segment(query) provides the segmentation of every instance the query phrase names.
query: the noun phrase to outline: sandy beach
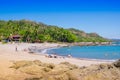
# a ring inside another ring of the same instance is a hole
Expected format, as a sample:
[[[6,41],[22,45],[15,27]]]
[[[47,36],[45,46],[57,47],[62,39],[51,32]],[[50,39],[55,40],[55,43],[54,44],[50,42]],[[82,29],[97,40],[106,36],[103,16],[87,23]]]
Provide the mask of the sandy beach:
[[[16,44],[18,43],[14,43],[10,44],[12,43],[4,44],[0,43],[0,62],[1,60],[0,65],[0,77],[4,78],[4,77],[8,76],[7,77],[10,75],[13,75],[13,72],[15,76],[18,80],[19,75],[15,74],[14,70],[9,67],[14,64],[12,63],[16,61],[26,60],[31,61],[35,60],[39,60],[44,63],[50,63],[59,64],[61,62],[68,62],[72,64],[74,64],[80,67],[85,66],[89,66],[94,64],[109,63],[111,63],[106,61],[92,60],[71,58],[64,57],[66,58],[52,58],[44,57],[46,56],[42,54],[30,53],[29,52],[27,49],[33,46],[39,47],[41,49],[47,48],[51,48],[63,46],[67,46],[64,44],[48,43],[39,43],[41,44],[36,43],[32,44],[33,43],[22,43]],[[16,52],[16,48],[17,46],[17,50]],[[10,80],[12,79],[7,79]],[[24,74],[23,76],[25,76]],[[0,80],[2,80],[1,78]],[[20,80],[22,80],[21,78]],[[22,75],[21,76],[22,78]]]
[[[0,59],[2,59],[2,61],[5,60],[11,61],[26,60],[39,60],[46,63],[50,63],[59,64],[61,62],[68,62],[72,64],[74,64],[80,66],[88,66],[94,64],[106,63],[105,61],[91,60],[83,59],[67,58],[68,57],[64,58],[49,58],[45,57],[45,55],[33,53],[34,54],[28,52],[30,51],[26,50],[31,47],[35,47],[36,46],[38,48],[42,49],[51,48],[63,46],[67,46],[65,44],[49,43],[43,43],[37,44],[39,43],[32,43],[34,44],[30,43],[22,43],[16,44],[18,43],[12,43],[14,44],[8,43],[10,44],[0,44]],[[17,50],[16,52],[16,48],[17,46]]]

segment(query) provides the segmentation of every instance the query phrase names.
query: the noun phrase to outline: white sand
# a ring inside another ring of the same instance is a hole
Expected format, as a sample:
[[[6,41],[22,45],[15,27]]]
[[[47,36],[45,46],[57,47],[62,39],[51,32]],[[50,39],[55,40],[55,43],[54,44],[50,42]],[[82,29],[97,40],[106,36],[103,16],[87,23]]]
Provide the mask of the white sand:
[[[12,44],[8,43],[10,44],[1,44],[0,42],[0,62],[1,60],[0,68],[3,64],[6,65],[11,63],[8,63],[12,61],[25,60],[39,60],[46,63],[50,63],[59,64],[61,62],[67,62],[80,66],[88,66],[94,64],[107,63],[109,62],[94,60],[84,60],[86,59],[82,60],[73,58],[48,58],[44,56],[46,55],[31,54],[27,52],[29,51],[24,51],[22,50],[27,49],[32,46],[36,46],[40,48],[40,49],[47,48],[62,46],[65,46],[65,44],[48,43],[39,43],[41,44],[37,43],[33,43],[35,44],[30,43],[26,43]],[[19,51],[15,51],[16,46],[17,46],[17,50]]]

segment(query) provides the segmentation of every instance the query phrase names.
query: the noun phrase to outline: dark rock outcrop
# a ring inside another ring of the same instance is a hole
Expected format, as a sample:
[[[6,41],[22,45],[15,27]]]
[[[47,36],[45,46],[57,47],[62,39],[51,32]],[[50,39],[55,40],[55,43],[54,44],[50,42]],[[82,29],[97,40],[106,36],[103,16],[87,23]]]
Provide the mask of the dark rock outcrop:
[[[115,65],[113,66],[120,68],[120,59],[112,64]]]

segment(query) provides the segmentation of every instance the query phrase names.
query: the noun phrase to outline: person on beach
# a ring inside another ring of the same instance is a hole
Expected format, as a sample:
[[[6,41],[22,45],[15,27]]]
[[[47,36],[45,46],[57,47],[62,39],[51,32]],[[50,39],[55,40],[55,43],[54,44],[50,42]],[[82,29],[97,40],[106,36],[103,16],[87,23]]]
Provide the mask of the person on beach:
[[[17,45],[15,48],[15,51],[19,51],[17,49]]]

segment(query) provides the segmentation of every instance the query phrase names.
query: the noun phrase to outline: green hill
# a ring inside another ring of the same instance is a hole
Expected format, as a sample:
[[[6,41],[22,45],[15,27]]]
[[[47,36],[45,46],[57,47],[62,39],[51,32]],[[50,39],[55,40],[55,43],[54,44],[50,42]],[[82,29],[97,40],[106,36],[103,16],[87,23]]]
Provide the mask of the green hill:
[[[108,41],[107,39],[103,38],[97,34],[95,33],[86,33],[83,31],[81,31],[76,29],[70,28],[72,29],[64,29],[60,27],[56,26],[48,25],[42,23],[38,23],[33,21],[25,20],[18,20],[20,21],[13,20],[15,21],[10,20],[8,21],[0,20],[0,40],[6,39],[10,37],[10,35],[21,35],[22,37],[21,36],[21,41],[28,42],[103,42]]]
[[[68,29],[68,30],[77,36],[78,41],[83,42],[104,42],[109,41],[109,40],[102,37],[96,33],[86,33],[83,31],[72,28]]]

